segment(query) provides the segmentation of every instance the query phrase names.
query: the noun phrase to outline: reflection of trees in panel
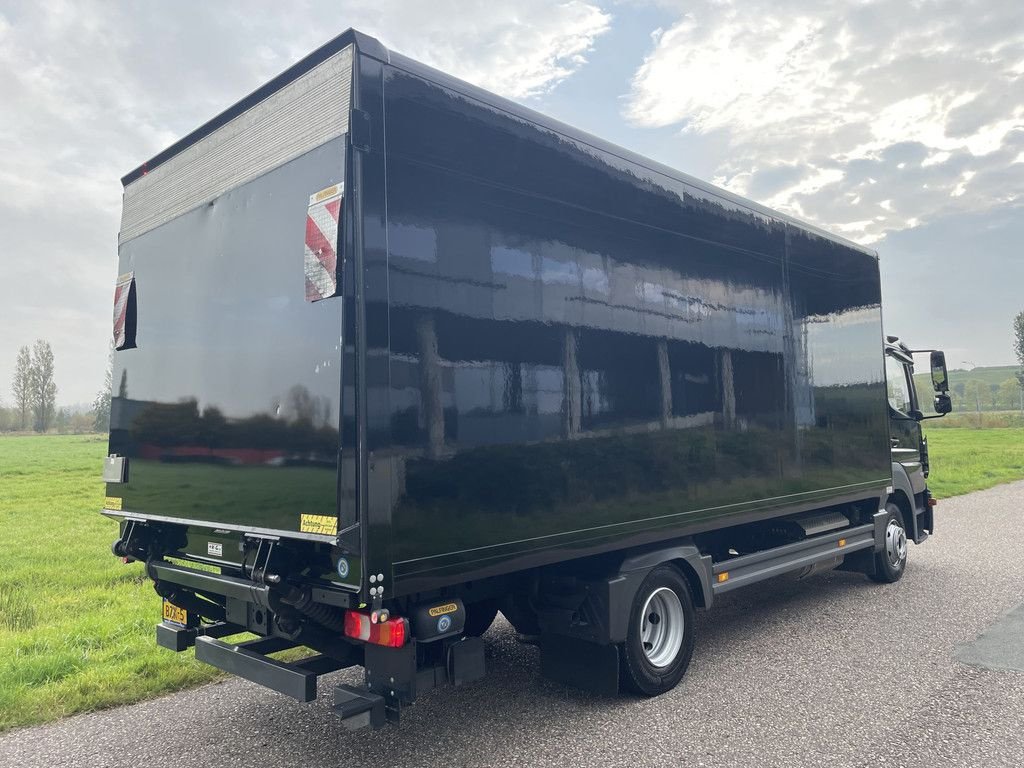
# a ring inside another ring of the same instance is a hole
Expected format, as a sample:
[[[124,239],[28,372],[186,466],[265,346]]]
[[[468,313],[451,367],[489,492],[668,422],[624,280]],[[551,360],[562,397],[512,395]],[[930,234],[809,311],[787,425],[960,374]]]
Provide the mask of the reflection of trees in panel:
[[[297,385],[290,389],[280,410],[283,418],[267,414],[256,414],[245,418],[228,419],[217,406],[208,406],[200,411],[198,400],[191,398],[175,403],[130,401],[114,397],[112,411],[116,417],[112,426],[119,439],[130,438],[134,443],[163,448],[248,449],[279,451],[286,454],[307,454],[336,455],[338,447],[338,429],[322,422],[330,415],[320,398],[311,397],[304,387]]]
[[[562,329],[564,390],[563,407],[563,436],[570,439],[574,437],[579,433],[581,426],[581,390],[580,373],[577,357],[577,339],[576,332],[571,328]]]
[[[312,395],[305,385],[296,384],[289,389],[283,398],[273,403],[273,410],[285,421],[301,422],[305,421],[318,427],[329,425],[331,418],[331,404],[328,398]]]

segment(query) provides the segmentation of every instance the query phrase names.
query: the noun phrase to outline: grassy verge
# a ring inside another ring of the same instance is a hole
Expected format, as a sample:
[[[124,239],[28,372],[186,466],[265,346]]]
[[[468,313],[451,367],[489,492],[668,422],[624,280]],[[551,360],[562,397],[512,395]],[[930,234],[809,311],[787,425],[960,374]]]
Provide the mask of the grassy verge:
[[[69,714],[134,701],[214,678],[214,669],[154,646],[153,633],[159,610],[159,599],[144,578],[141,564],[124,565],[110,554],[109,545],[117,536],[117,525],[98,514],[105,493],[99,480],[107,438],[94,436],[0,437],[0,699],[0,730],[56,719]]]
[[[940,499],[990,487],[1002,483],[1024,479],[1024,428],[971,429],[928,429],[928,438],[931,469],[929,484],[934,494]]]
[[[99,477],[106,438],[84,436],[0,437],[0,718],[0,732],[18,726],[49,721],[71,714],[131,702],[214,679],[217,671],[196,662],[189,654],[176,655],[155,646],[152,630],[159,616],[159,601],[138,564],[124,565],[109,554],[109,545],[116,536],[116,525],[98,514],[104,493]],[[1024,478],[1024,428],[984,429],[929,430],[933,472],[930,483],[938,497],[946,497]]]

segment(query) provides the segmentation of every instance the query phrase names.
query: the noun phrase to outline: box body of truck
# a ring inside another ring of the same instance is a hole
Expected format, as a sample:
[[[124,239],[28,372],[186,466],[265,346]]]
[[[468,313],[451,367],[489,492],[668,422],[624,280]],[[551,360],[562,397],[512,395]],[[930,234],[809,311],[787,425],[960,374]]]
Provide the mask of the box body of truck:
[[[877,254],[719,190],[388,51],[375,41],[350,30],[125,178],[115,364],[106,513],[150,537],[133,557],[182,558],[218,566],[233,578],[256,580],[272,543],[282,559],[277,576],[315,588],[314,600],[333,609],[388,609],[449,595],[472,603],[474,588],[545,568],[821,510],[879,510],[892,483]]]

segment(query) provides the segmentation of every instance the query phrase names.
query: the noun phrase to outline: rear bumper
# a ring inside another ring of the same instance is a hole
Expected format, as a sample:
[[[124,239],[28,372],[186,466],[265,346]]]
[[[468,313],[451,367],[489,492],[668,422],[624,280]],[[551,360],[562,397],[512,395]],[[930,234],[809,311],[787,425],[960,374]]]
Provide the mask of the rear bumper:
[[[201,594],[212,594],[267,606],[269,588],[263,584],[258,584],[249,580],[190,568],[166,561],[152,561],[146,564],[147,575],[155,582],[174,584]]]

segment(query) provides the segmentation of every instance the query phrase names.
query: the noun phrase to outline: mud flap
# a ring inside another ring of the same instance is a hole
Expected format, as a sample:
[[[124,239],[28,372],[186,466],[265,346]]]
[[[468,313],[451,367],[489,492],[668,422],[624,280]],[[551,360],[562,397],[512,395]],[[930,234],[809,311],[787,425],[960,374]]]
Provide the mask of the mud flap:
[[[562,635],[545,633],[541,637],[541,672],[548,679],[601,695],[613,696],[619,693],[619,649],[617,645],[596,643]]]

